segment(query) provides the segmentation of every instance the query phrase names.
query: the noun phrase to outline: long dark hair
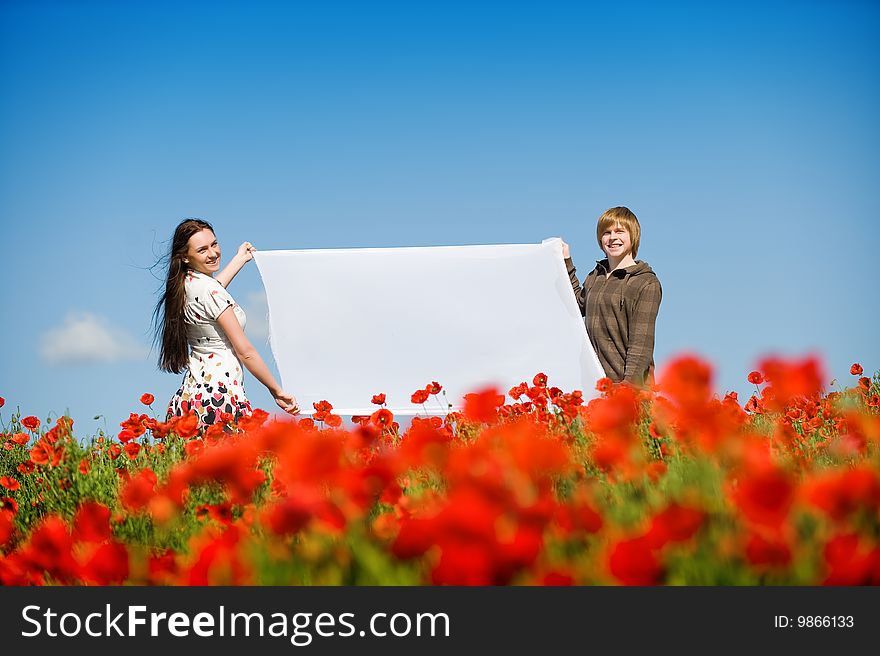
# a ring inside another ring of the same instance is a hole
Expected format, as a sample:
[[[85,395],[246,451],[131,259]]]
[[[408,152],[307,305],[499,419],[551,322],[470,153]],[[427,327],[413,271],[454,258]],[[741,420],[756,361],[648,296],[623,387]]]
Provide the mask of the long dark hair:
[[[185,219],[176,227],[167,259],[167,274],[164,291],[157,302],[153,313],[154,343],[160,345],[160,352],[158,365],[161,370],[178,374],[187,369],[189,352],[186,334],[184,312],[186,297],[184,284],[187,268],[184,259],[188,251],[190,237],[203,229],[210,229],[213,233],[213,228],[208,222],[198,219]]]

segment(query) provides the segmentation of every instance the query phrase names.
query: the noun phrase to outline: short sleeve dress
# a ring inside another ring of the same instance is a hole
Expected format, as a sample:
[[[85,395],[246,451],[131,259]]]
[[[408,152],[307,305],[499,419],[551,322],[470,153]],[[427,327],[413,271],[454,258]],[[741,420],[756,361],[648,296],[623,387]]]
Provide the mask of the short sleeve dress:
[[[192,410],[198,415],[200,427],[209,426],[220,420],[221,412],[230,415],[236,420],[253,413],[243,387],[243,370],[229,340],[217,323],[220,313],[230,307],[244,330],[247,316],[222,284],[210,276],[193,270],[188,270],[185,279],[186,304],[184,310],[187,338],[190,349],[188,370],[185,374],[181,387],[174,395],[169,404],[167,417],[181,416]]]

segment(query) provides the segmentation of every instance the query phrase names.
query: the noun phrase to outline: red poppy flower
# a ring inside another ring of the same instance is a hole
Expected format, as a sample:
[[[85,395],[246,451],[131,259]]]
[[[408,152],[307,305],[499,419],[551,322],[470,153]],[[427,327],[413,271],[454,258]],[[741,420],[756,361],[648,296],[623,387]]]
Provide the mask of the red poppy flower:
[[[249,432],[255,430],[263,425],[268,420],[269,416],[268,412],[259,408],[255,408],[251,415],[242,417],[238,420],[238,428],[246,432]]]
[[[190,413],[185,416],[178,419],[174,425],[174,430],[181,438],[186,439],[194,437],[198,434],[199,421],[198,416],[194,413]]]
[[[83,475],[87,475],[90,469],[90,464],[87,458],[83,458],[80,462],[78,467],[78,471]]]
[[[539,373],[534,376],[533,381],[533,385],[537,387],[546,387],[548,379],[545,373]]]
[[[10,497],[0,497],[0,514],[6,513],[13,515],[17,514],[19,509],[18,503]]]
[[[309,523],[315,511],[315,506],[311,499],[307,501],[299,498],[289,497],[264,510],[263,518],[266,524],[275,535],[290,535],[299,531]]]
[[[17,491],[20,487],[20,483],[15,479],[9,476],[0,477],[0,486],[4,487],[12,491]]]
[[[668,468],[665,462],[661,461],[653,461],[647,465],[645,469],[645,474],[649,477],[652,482],[657,482],[663,474],[665,474]],[[660,451],[665,455],[666,455],[664,447],[666,445],[661,444]]]
[[[602,528],[603,522],[602,518],[585,499],[578,499],[565,505],[558,505],[554,512],[554,520],[565,533],[576,531],[583,531],[589,533],[596,533]]]
[[[625,585],[639,586],[654,585],[660,582],[663,574],[662,567],[650,545],[649,541],[640,537],[619,541],[611,549],[608,564],[609,572]]]
[[[21,420],[21,425],[34,433],[40,426],[40,421],[37,417],[33,416],[27,416]]]
[[[26,433],[16,433],[11,437],[11,441],[16,444],[20,446],[25,446],[29,442],[30,438]]]
[[[607,397],[592,400],[587,407],[587,425],[591,431],[602,437],[616,437],[621,438],[625,441],[633,437],[635,428],[639,420],[640,406],[639,400],[633,389],[628,386],[619,386]]]
[[[744,407],[744,411],[753,413],[760,414],[764,412],[763,402],[754,395],[752,395],[746,403]]]
[[[780,358],[768,358],[759,363],[759,367],[765,374],[766,378],[772,385],[774,392],[773,409],[782,410],[793,400],[800,397],[810,398],[821,391],[824,378],[819,361],[814,357],[808,357],[802,360],[784,360]]]
[[[200,440],[192,440],[187,442],[184,447],[184,451],[188,457],[193,457],[201,453],[204,449],[204,441]]]
[[[371,402],[377,405],[383,405],[386,401],[386,397],[385,393],[381,393],[373,396]]]
[[[801,496],[811,505],[823,511],[835,521],[842,521],[862,507],[875,514],[880,507],[880,476],[869,467],[864,466],[840,471],[831,470],[816,474],[804,482],[800,491]]]
[[[106,541],[112,537],[110,526],[111,511],[106,506],[94,501],[87,501],[81,505],[76,514],[73,523],[73,536],[77,541],[98,543]]]
[[[136,435],[131,430],[127,429],[123,429],[118,435],[119,441],[124,444],[136,438]]]
[[[140,453],[141,447],[137,442],[131,442],[125,445],[124,449],[128,457],[133,459]]]
[[[746,476],[740,479],[730,493],[731,499],[747,519],[754,523],[774,528],[780,526],[787,516],[794,499],[794,488],[790,476],[785,470],[774,467],[768,467],[763,470]]]
[[[2,397],[0,397],[0,408],[2,408],[5,404],[5,399]]]
[[[203,504],[197,507],[195,511],[197,517],[201,520],[211,519],[227,526],[233,522],[232,505],[229,501],[217,504]]]
[[[129,555],[126,546],[118,542],[111,542],[98,547],[81,569],[83,578],[87,581],[95,584],[104,586],[123,583],[129,576]]]
[[[871,549],[859,535],[854,533],[847,533],[834,535],[826,544],[823,552],[827,573],[823,585],[842,585],[846,586],[865,585],[875,585],[879,583],[877,573],[877,558],[880,553],[877,549]]]
[[[751,371],[748,376],[748,381],[753,384],[758,385],[762,384],[765,381],[761,373],[757,371]]]
[[[380,540],[384,542],[390,542],[397,534],[399,530],[399,519],[392,513],[383,513],[374,519],[370,527],[373,535]]]
[[[333,407],[327,400],[321,400],[312,404],[317,412],[322,413],[326,413],[331,411]]]
[[[146,429],[143,423],[148,419],[147,415],[131,413],[129,419],[121,423],[120,426],[124,429],[128,430],[136,437],[143,435]]]
[[[173,551],[169,551],[161,554],[150,554],[148,564],[148,578],[147,583],[150,585],[160,585],[173,583],[178,572],[178,565]]]
[[[147,406],[151,405],[155,399],[153,395],[148,393],[144,393],[140,398],[141,403]]]
[[[611,389],[613,385],[613,381],[607,377],[601,377],[597,382],[595,388],[598,392],[604,393]]]
[[[699,529],[705,521],[706,515],[702,510],[686,507],[673,503],[654,517],[646,537],[651,542],[652,546],[661,547],[670,542],[682,542],[691,538]]]
[[[52,444],[42,440],[39,440],[30,451],[30,458],[33,463],[37,465],[48,465],[55,457],[55,449]]]
[[[792,553],[788,544],[781,538],[768,539],[755,533],[750,535],[745,548],[746,558],[750,564],[760,567],[784,567],[790,564],[792,557]]]
[[[132,477],[125,483],[119,496],[121,504],[130,511],[137,511],[142,509],[147,506],[154,493],[155,487],[157,480],[156,474],[151,469],[144,469],[136,475]]]
[[[215,442],[222,438],[224,438],[226,434],[224,424],[219,422],[219,419],[217,422],[209,426],[202,437],[207,441]]]
[[[490,387],[475,393],[466,394],[464,398],[465,402],[464,413],[467,418],[473,421],[483,423],[491,423],[497,419],[497,408],[504,403],[504,396],[498,393],[494,387]]]
[[[427,390],[421,389],[413,393],[411,397],[411,402],[415,404],[421,404],[428,400],[429,394]]]
[[[683,355],[669,362],[659,376],[659,387],[684,411],[702,408],[712,396],[712,382],[713,372],[709,363],[694,355]]]
[[[122,453],[122,449],[119,445],[114,443],[108,447],[107,452],[111,459],[114,460]]]
[[[72,555],[73,541],[63,520],[55,514],[45,518],[37,529],[31,533],[29,555],[38,569],[44,570],[54,579],[63,584],[70,584],[77,578],[78,566]]]
[[[342,422],[342,418],[338,415],[328,414],[325,419],[326,424],[333,428],[337,428],[341,426]]]
[[[426,385],[426,390],[430,394],[434,395],[439,394],[443,387],[436,381],[432,381],[427,387]]]
[[[850,372],[852,375],[857,376],[861,376],[863,373],[863,369],[861,365],[857,363],[854,363],[851,367]]]
[[[575,582],[574,577],[572,573],[557,570],[553,570],[545,573],[540,580],[540,585],[553,587],[564,586],[573,586]]]
[[[382,408],[372,414],[370,418],[372,423],[375,425],[384,427],[392,424],[394,415],[391,411],[385,408]]]

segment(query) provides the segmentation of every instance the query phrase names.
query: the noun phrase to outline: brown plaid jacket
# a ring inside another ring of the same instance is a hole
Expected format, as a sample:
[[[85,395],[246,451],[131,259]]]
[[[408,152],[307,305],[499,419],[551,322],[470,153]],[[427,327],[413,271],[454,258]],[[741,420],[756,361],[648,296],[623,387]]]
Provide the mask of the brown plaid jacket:
[[[625,380],[641,386],[653,374],[653,354],[656,320],[662,296],[661,284],[648,263],[638,261],[632,266],[614,271],[606,280],[608,265],[607,259],[598,262],[581,287],[572,260],[568,258],[566,263],[572,287],[585,323],[590,340],[607,375],[612,381],[619,382]]]

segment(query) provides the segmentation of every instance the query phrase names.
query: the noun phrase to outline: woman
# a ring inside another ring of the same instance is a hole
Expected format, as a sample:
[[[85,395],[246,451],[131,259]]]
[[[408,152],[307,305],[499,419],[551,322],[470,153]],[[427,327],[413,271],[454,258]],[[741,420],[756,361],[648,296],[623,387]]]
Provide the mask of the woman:
[[[608,210],[599,217],[597,228],[597,242],[607,258],[596,263],[596,268],[587,276],[581,288],[567,243],[563,242],[563,253],[573,289],[586,324],[588,335],[608,378],[615,382],[627,381],[638,386],[653,382],[653,357],[655,325],[663,292],[657,276],[646,262],[635,260],[640,242],[640,225],[635,215],[627,207],[616,207]]]
[[[156,339],[160,344],[159,369],[175,373],[187,372],[180,388],[169,402],[167,417],[180,416],[192,411],[198,416],[200,429],[226,419],[237,419],[251,414],[252,410],[243,388],[242,364],[269,390],[279,407],[291,414],[299,413],[296,399],[281,388],[260,356],[244,333],[245,314],[225,289],[256,250],[248,241],[242,244],[229,264],[219,274],[221,250],[210,223],[197,219],[187,219],[178,224],[172,239],[165,290],[155,307]]]

